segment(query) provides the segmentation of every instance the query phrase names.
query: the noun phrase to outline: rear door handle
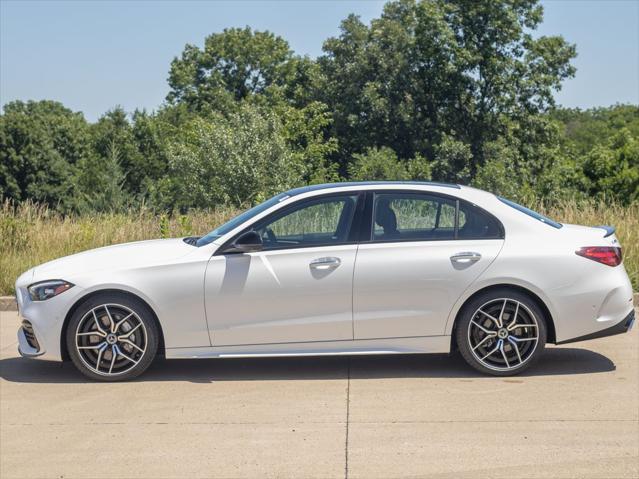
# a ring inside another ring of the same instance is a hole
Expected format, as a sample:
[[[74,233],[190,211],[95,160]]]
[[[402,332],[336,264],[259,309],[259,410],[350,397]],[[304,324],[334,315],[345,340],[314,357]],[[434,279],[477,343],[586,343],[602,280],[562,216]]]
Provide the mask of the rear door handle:
[[[474,252],[460,252],[455,254],[450,257],[451,261],[456,263],[463,264],[473,263],[479,261],[481,258],[481,254]]]
[[[325,270],[337,268],[341,264],[341,260],[336,257],[323,257],[315,259],[310,262],[310,268],[318,270]]]

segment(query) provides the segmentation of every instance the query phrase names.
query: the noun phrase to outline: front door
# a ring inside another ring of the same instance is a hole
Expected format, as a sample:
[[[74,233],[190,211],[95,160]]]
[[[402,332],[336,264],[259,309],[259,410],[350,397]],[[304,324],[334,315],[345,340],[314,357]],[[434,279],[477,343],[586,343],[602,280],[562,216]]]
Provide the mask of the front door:
[[[205,289],[206,312],[212,344],[216,346],[347,340],[353,340],[352,309],[352,282],[357,246],[352,232],[358,203],[358,194],[341,194],[303,200],[274,213],[250,228],[260,234],[264,243],[263,250],[255,253],[214,255],[211,259],[206,272]]]
[[[354,339],[390,338],[443,335],[448,314],[460,296],[497,256],[503,244],[503,230],[499,222],[486,212],[471,204],[456,199],[427,193],[403,192],[382,192],[374,195],[373,216],[374,227],[370,240],[360,244],[355,267],[353,300]]]

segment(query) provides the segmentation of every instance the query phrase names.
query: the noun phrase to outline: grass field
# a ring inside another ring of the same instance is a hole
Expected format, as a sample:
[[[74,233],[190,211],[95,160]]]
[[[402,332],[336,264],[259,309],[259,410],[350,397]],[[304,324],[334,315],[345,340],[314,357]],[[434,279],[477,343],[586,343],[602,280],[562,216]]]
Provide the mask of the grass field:
[[[5,201],[0,211],[0,295],[12,294],[15,280],[19,274],[31,267],[49,260],[88,249],[124,242],[155,238],[187,236],[204,234],[238,212],[224,208],[210,211],[195,211],[186,215],[158,216],[145,209],[115,214],[101,214],[77,217],[71,216],[63,217],[44,207],[28,203],[14,206]],[[530,206],[560,222],[590,225],[613,225],[617,227],[617,235],[624,249],[624,262],[635,291],[639,290],[639,204],[625,206],[594,201],[581,202],[565,202],[549,207],[539,204]]]

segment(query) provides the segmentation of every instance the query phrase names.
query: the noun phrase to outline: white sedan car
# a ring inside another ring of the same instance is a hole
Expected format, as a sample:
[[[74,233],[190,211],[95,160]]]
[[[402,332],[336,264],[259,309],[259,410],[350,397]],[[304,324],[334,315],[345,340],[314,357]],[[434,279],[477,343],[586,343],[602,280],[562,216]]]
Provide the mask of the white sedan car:
[[[547,342],[559,344],[627,332],[634,321],[631,285],[623,265],[621,249],[612,228],[560,224],[507,200],[474,188],[439,183],[375,182],[307,186],[282,193],[232,219],[205,236],[136,242],[92,250],[46,263],[21,274],[15,286],[22,324],[18,334],[21,355],[56,360],[70,359],[88,377],[106,381],[129,379],[142,373],[158,353],[170,358],[207,358],[461,352],[466,362],[481,372],[502,376],[520,373],[540,357]]]

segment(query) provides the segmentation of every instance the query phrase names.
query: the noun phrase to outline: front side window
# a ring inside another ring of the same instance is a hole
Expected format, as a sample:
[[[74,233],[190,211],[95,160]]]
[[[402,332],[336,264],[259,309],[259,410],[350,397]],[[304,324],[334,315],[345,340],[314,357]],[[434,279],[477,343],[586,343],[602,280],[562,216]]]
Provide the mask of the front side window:
[[[252,218],[263,212],[282,201],[286,200],[290,196],[284,192],[273,197],[266,201],[255,206],[233,218],[226,223],[220,226],[196,241],[196,246],[203,246],[212,242],[231,231],[235,228],[248,221]]]
[[[288,208],[282,213],[277,213],[252,228],[262,237],[265,249],[273,249],[342,244],[348,241],[357,201],[357,194],[348,196],[333,196],[306,201],[299,205]]]
[[[399,192],[400,193],[376,193],[373,208],[374,221],[373,232],[373,241],[408,241],[437,240],[498,239],[504,237],[503,228],[498,220],[490,214],[475,205],[462,200],[437,195]]]

